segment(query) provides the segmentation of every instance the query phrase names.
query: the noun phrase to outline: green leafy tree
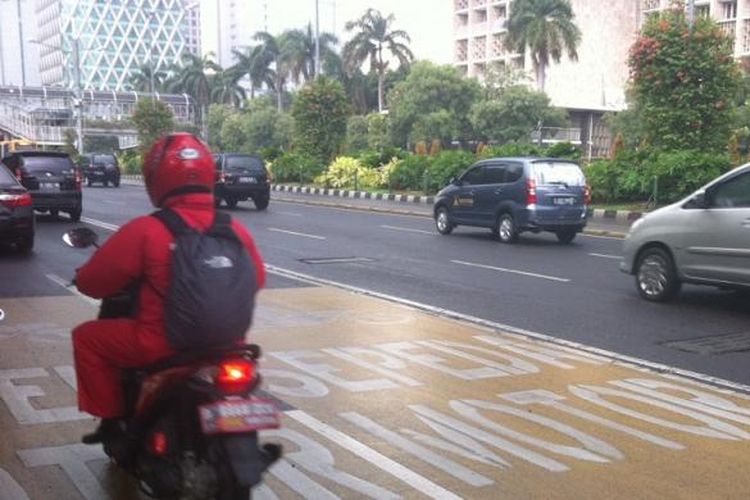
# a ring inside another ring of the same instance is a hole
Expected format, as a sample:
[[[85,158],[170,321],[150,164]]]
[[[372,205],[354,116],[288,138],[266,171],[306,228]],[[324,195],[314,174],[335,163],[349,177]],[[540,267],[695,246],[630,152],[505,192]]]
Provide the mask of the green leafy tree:
[[[419,116],[414,123],[409,137],[412,144],[418,142],[424,142],[430,144],[435,140],[442,144],[449,144],[456,135],[456,123],[452,114],[447,109],[442,109],[437,111]]]
[[[412,66],[410,73],[404,81],[397,84],[389,95],[390,107],[389,117],[392,137],[395,145],[404,146],[412,135],[412,130],[420,117],[445,110],[452,119],[452,128],[455,132],[452,139],[467,140],[472,138],[471,126],[469,118],[470,109],[481,94],[481,88],[477,80],[464,78],[455,67],[447,66],[438,66],[429,62],[418,62]]]
[[[646,23],[639,38],[631,49],[629,60],[634,98],[642,116],[642,125],[646,138],[651,145],[668,149],[700,149],[706,151],[724,151],[731,133],[732,121],[732,102],[740,86],[740,69],[733,57],[732,41],[713,20],[700,17],[691,28],[682,9],[673,8],[651,17]]]
[[[247,141],[247,136],[245,130],[245,125],[243,120],[243,116],[239,113],[233,113],[227,117],[223,123],[220,132],[221,142],[224,152],[241,152]]]
[[[291,144],[293,123],[290,115],[286,113],[279,113],[273,106],[255,106],[247,113],[244,124],[244,128],[247,141],[243,148],[245,152],[257,154],[265,150],[288,150]]]
[[[344,45],[342,55],[349,73],[353,72],[369,60],[370,68],[378,75],[378,111],[383,111],[385,106],[384,99],[384,82],[389,63],[387,56],[389,55],[397,60],[401,66],[408,66],[415,59],[408,45],[411,41],[409,36],[405,31],[391,29],[396,17],[391,14],[385,17],[377,10],[369,8],[360,19],[346,23],[346,30],[354,33],[352,39]]]
[[[289,71],[282,56],[281,44],[280,39],[267,32],[257,32],[254,36],[254,40],[259,42],[254,57],[258,57],[258,63],[268,68],[273,64],[273,76],[275,77],[273,87],[275,91],[277,99],[277,111],[283,112],[283,95]]]
[[[209,77],[210,91],[210,98],[211,102],[216,103],[229,104],[236,108],[246,99],[245,89],[238,83],[244,75],[238,70],[233,67],[224,71],[220,69]]]
[[[347,124],[347,137],[346,139],[347,151],[352,152],[358,152],[368,148],[368,120],[366,116],[358,115],[354,115],[349,118]]]
[[[63,132],[63,138],[64,142],[63,147],[63,151],[69,155],[76,162],[79,155],[79,152],[76,146],[77,140],[77,133],[75,129],[65,129]]]
[[[233,50],[233,54],[237,62],[233,68],[244,76],[247,76],[250,82],[250,99],[254,99],[256,90],[265,86],[269,89],[274,89],[276,78],[275,70],[271,66],[273,60],[263,56],[260,45],[254,47],[248,47],[241,51]]]
[[[285,31],[280,38],[280,56],[288,69],[292,82],[297,83],[311,80],[315,72],[315,36],[310,23],[305,29],[294,29]],[[319,46],[321,62],[326,61],[328,67],[334,64],[334,59],[339,56],[334,49],[339,40],[332,33],[320,32]],[[322,70],[327,69],[322,66]]]
[[[158,68],[151,63],[147,63],[139,66],[135,72],[131,76],[129,80],[130,85],[134,91],[152,93],[160,89],[167,77],[167,73],[158,69]],[[152,81],[155,87],[152,89]]]
[[[307,154],[326,162],[332,159],[339,151],[345,139],[347,119],[349,112],[348,100],[341,84],[326,77],[320,77],[306,85],[298,94],[294,101],[292,108],[292,115],[294,119],[294,139],[295,145],[303,154]]]
[[[531,132],[537,128],[540,123],[546,126],[563,126],[566,120],[565,114],[562,110],[551,107],[549,98],[543,93],[519,85],[507,88],[496,100],[482,101],[475,103],[471,110],[471,122],[475,132],[475,138],[484,141],[493,141],[501,144],[512,141],[529,141]]]
[[[580,43],[581,33],[574,21],[574,14],[569,0],[514,0],[507,23],[507,29],[506,46],[509,50],[523,54],[529,49],[536,72],[538,90],[545,91],[546,69],[551,62],[559,63],[565,51],[571,59],[577,60],[577,47]]]
[[[367,116],[367,122],[368,128],[367,132],[368,138],[368,148],[375,150],[380,150],[392,146],[390,134],[390,123],[388,115],[377,113],[372,113]]]
[[[131,119],[138,133],[138,138],[141,151],[144,154],[151,146],[155,142],[162,136],[173,131],[175,127],[174,116],[170,108],[164,102],[148,99],[141,99],[136,104]]]
[[[221,131],[224,123],[228,117],[236,113],[230,106],[223,104],[212,104],[208,109],[207,117],[206,121],[208,133],[208,138],[207,138],[209,146],[220,151],[224,149],[221,137]]]

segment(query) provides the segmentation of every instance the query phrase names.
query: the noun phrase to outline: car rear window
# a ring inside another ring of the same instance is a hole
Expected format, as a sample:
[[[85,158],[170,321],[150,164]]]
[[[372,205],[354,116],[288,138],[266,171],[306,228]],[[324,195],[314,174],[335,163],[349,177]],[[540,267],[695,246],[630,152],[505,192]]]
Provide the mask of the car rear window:
[[[16,179],[4,165],[0,165],[0,187],[6,188],[11,187],[15,187],[19,185]]]
[[[94,155],[93,159],[93,163],[97,163],[114,164],[116,161],[114,156],[110,155]]]
[[[534,177],[538,185],[545,185],[562,184],[568,186],[584,186],[586,181],[583,173],[579,166],[575,164],[566,162],[533,162]]]
[[[225,160],[225,170],[237,170],[241,171],[252,170],[264,170],[264,164],[259,158],[251,156],[228,156]]]
[[[66,157],[44,156],[31,156],[27,157],[24,157],[24,167],[30,174],[34,174],[38,172],[51,172],[57,175],[70,174],[74,172],[74,168],[70,159]]]

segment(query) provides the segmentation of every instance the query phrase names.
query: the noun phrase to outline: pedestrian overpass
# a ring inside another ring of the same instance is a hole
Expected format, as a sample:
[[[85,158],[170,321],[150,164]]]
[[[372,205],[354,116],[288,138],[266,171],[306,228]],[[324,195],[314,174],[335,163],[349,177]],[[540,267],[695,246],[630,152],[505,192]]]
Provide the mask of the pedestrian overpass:
[[[76,129],[77,108],[81,106],[83,114],[83,137],[112,136],[117,137],[121,149],[137,146],[137,133],[130,121],[130,117],[138,100],[152,97],[166,104],[174,113],[176,121],[186,123],[195,122],[195,108],[193,100],[187,95],[86,90],[82,92],[82,98],[78,99],[75,90],[59,87],[38,87],[0,86],[0,141],[19,139],[41,146],[60,146],[65,143],[66,131]]]

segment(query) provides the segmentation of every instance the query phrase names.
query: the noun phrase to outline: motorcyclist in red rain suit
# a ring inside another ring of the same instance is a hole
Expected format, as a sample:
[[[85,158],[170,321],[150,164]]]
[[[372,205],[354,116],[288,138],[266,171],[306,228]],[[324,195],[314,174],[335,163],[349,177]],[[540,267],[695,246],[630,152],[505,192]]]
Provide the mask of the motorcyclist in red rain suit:
[[[170,248],[173,238],[166,226],[154,217],[142,216],[127,223],[108,239],[84,266],[77,271],[75,282],[81,292],[97,299],[117,294],[136,281],[140,281],[136,316],[131,319],[104,319],[86,322],[75,328],[72,335],[77,379],[79,409],[102,418],[98,431],[83,437],[86,443],[100,442],[106,434],[119,431],[119,419],[124,413],[124,404],[121,383],[121,370],[148,365],[174,353],[168,344],[165,322],[165,302],[170,274]],[[208,147],[190,133],[176,133],[165,137],[156,142],[147,155],[143,165],[143,174],[147,192],[153,205],[160,208],[169,208],[178,213],[188,225],[199,230],[205,230],[213,224],[215,213],[213,190],[215,179],[215,165]],[[255,266],[259,289],[265,284],[265,276],[263,262],[251,236],[243,226],[233,220],[232,228],[245,246]]]

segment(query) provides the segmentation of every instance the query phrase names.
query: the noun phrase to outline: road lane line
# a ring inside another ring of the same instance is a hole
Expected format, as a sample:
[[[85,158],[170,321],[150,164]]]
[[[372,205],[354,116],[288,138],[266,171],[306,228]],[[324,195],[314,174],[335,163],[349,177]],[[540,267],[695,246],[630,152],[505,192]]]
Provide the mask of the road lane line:
[[[90,304],[98,307],[100,305],[100,301],[87,296],[78,291],[74,286],[71,286],[70,282],[66,280],[59,276],[50,273],[45,275],[48,279],[57,284],[61,286],[70,292],[78,296]]]
[[[313,276],[266,263],[266,268],[269,273],[317,286],[330,286],[355,293],[388,301],[450,319],[468,322],[508,334],[514,334],[523,338],[537,340],[571,350],[578,354],[602,361],[609,361],[626,366],[642,368],[669,377],[701,385],[737,391],[746,395],[750,394],[750,385],[730,381],[725,379],[635,357],[626,355],[549,335],[493,321],[400,297]]]
[[[580,233],[580,236],[583,237],[593,238],[600,239],[615,240],[622,241],[623,239],[622,237],[612,236],[596,235],[594,234]]]
[[[112,231],[116,231],[120,229],[120,226],[95,219],[90,218],[86,217],[81,217],[81,221],[88,224]]]
[[[381,469],[418,491],[431,498],[451,500],[460,500],[461,497],[431,481],[425,477],[398,463],[348,435],[330,426],[301,410],[286,411],[284,415],[293,419],[301,424]]]
[[[569,282],[572,280],[569,279],[535,273],[512,269],[498,267],[487,265],[456,260],[451,260],[452,263],[458,264],[466,266],[479,268],[520,275],[538,278],[558,282]]]
[[[436,232],[423,230],[394,226],[386,225],[382,225],[379,227],[383,228],[396,231],[409,232],[423,234],[434,235]]]
[[[302,217],[302,214],[293,212],[279,211],[274,211],[274,213],[284,215],[298,217]]]
[[[623,257],[618,255],[605,254],[595,253],[588,253],[589,256],[610,259],[622,260]]]
[[[269,231],[281,233],[313,239],[322,240],[326,240],[326,237],[304,233],[287,230],[276,228],[268,228]]]

